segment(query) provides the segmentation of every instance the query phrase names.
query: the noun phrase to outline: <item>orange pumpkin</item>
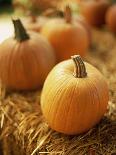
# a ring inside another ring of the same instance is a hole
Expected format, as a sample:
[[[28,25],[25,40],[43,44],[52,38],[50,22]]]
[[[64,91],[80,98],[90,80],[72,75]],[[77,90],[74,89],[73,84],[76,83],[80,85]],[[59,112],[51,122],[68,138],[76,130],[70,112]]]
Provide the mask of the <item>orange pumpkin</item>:
[[[38,15],[33,14],[33,12],[29,12],[29,20],[26,22],[25,27],[26,25],[26,29],[31,30],[36,32],[40,32],[42,28],[44,25],[45,24],[51,19],[49,18],[56,18],[58,15],[58,17],[62,17],[63,16],[63,12],[59,10],[51,8],[52,9],[48,9],[40,14],[42,15],[40,16],[36,16]]]
[[[8,38],[8,39],[3,42],[0,46],[0,78],[5,86],[9,89],[24,90],[29,90],[38,88],[38,87],[42,86],[43,83],[47,75],[52,68],[55,64],[55,58],[53,50],[51,46],[46,39],[42,36],[33,32],[26,32],[20,20],[18,18],[17,20],[13,20],[15,31],[15,37]]]
[[[67,60],[62,62],[55,66],[51,72],[49,74],[44,84],[44,85],[41,97],[41,108],[44,116],[51,128],[59,132],[72,135],[82,133],[87,131],[100,121],[106,111],[109,97],[108,88],[106,81],[102,75],[96,68],[89,64],[83,61],[80,56],[76,55],[72,57],[73,61],[71,60]],[[73,63],[74,60],[74,65]]]
[[[81,24],[77,23],[72,19],[71,14],[69,7],[66,7],[65,18],[66,19],[57,18],[59,19],[53,19],[46,23],[43,27],[41,31],[41,34],[45,36],[49,41],[51,43],[55,50],[58,61],[64,60],[68,58],[72,55],[77,53],[81,55],[81,56],[85,56],[88,48],[89,46],[89,41],[87,32],[83,26]]]
[[[108,10],[106,14],[106,23],[108,27],[111,31],[116,33],[116,4],[114,5],[112,5]]]
[[[86,1],[80,2],[80,10],[82,14],[90,25],[94,26],[98,26],[98,27],[103,25],[104,23],[105,25],[105,15],[107,10],[109,6],[109,2],[105,0],[96,0],[94,1]]]

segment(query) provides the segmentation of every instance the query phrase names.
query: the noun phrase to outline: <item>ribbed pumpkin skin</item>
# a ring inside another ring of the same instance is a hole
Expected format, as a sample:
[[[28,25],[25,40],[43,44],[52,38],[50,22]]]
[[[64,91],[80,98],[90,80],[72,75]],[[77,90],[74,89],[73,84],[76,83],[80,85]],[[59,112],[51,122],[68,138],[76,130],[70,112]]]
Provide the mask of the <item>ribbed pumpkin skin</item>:
[[[111,31],[116,33],[116,4],[112,6],[108,9],[108,10],[106,14],[106,23],[108,27]]]
[[[98,123],[103,116],[106,111],[108,100],[109,99],[107,83],[99,71],[88,63],[85,63],[87,72],[87,77],[83,78],[75,78],[73,75],[74,65],[71,59],[66,61],[62,62],[55,67],[53,69],[49,74],[44,84],[44,85],[41,97],[41,106],[43,114],[51,128],[62,133],[68,134],[70,135],[82,133],[88,130],[93,127],[96,123]]]
[[[43,83],[47,75],[52,68],[55,64],[55,58],[54,53],[52,48],[45,38],[41,36],[38,34],[31,32],[30,34],[29,32],[30,38],[30,39],[25,41],[19,42],[13,38],[10,38],[4,41],[0,46],[0,78],[4,84],[8,89],[23,90],[28,90],[35,89],[41,86],[42,86]]]
[[[85,29],[81,24],[75,23],[66,23],[65,20],[61,19],[54,19],[52,20],[51,20],[47,23],[43,27],[41,31],[42,34],[47,38],[54,48],[56,53],[56,55],[58,62],[64,60],[68,59],[71,55],[80,54],[82,57],[86,55],[87,50],[89,46],[89,42],[88,35]]]

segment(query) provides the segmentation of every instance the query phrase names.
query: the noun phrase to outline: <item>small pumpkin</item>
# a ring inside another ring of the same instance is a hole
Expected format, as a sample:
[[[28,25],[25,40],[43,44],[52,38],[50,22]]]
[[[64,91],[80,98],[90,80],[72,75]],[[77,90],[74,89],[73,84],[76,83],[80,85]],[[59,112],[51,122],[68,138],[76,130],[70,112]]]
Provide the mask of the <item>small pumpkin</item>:
[[[79,14],[77,15],[78,14],[72,16],[72,15],[72,9],[68,6],[66,5],[64,8],[68,7],[68,13],[70,17],[71,15],[72,17],[73,22],[75,22],[75,24],[79,24],[78,23],[82,25],[85,29],[87,32],[90,43],[91,45],[92,38],[91,27],[87,22],[83,16]],[[64,11],[65,11],[67,10],[62,11],[61,9],[47,9],[47,10],[43,12],[43,15],[46,17],[53,17],[51,18],[55,17],[54,18],[60,17],[63,18],[64,16]]]
[[[55,9],[52,8],[48,9],[40,14],[42,15],[40,16],[38,16],[31,11],[28,13],[30,19],[26,22],[25,27],[26,25],[26,29],[31,30],[36,32],[40,32],[42,28],[50,19],[51,18],[56,18],[58,15],[58,17],[62,17],[63,15],[62,11]]]
[[[79,52],[78,54],[82,55],[80,56],[85,56],[88,48],[89,47],[89,43],[88,34],[84,27],[79,23],[77,23],[74,21],[73,21],[71,13],[69,8],[67,5],[65,13],[65,18],[66,19],[62,18],[53,19],[46,23],[43,27],[41,31],[41,34],[45,36],[47,38],[54,48],[56,53],[57,59],[59,61],[61,61],[69,58],[71,55],[76,54],[76,51],[80,51]]]
[[[106,23],[108,27],[111,31],[116,33],[116,4],[115,4],[111,6],[108,10],[106,14]]]
[[[64,6],[66,7],[63,7],[68,9],[68,13],[70,17],[71,15],[72,17],[73,22],[75,22],[75,24],[79,24],[78,23],[82,25],[85,29],[88,35],[88,38],[91,45],[92,40],[92,36],[91,27],[87,22],[85,18],[79,13],[78,14],[74,14],[72,15],[72,8],[66,5]],[[63,16],[64,15],[60,16],[63,17]],[[66,11],[65,9],[64,11]],[[63,12],[62,13],[63,15]]]
[[[49,19],[46,17],[41,16],[37,17],[35,15],[31,15],[30,20],[25,23],[25,26],[27,30],[35,31],[36,32],[40,32],[43,26]]]
[[[80,2],[80,11],[81,13],[85,18],[90,25],[98,27],[103,26],[101,25],[105,24],[105,16],[106,12],[109,7],[110,3],[106,0],[92,0],[88,1],[84,1]]]
[[[40,12],[41,12],[49,8],[56,8],[58,2],[59,4],[59,2],[63,0],[57,0],[59,1],[55,0],[13,0],[13,4],[17,4],[15,5],[19,4],[18,5],[20,4],[21,7],[21,5],[29,10],[33,8],[33,11],[38,10]]]
[[[13,20],[15,31],[15,37],[8,38],[8,39],[3,42],[0,46],[0,80],[1,78],[3,84],[9,89],[22,90],[28,90],[35,89],[41,86],[42,86],[43,83],[47,75],[52,68],[55,64],[55,58],[53,50],[51,46],[46,39],[42,36],[33,32],[26,32],[26,31],[21,22],[19,19],[15,19],[17,20]]]
[[[31,4],[32,2],[33,7],[37,8],[42,11],[43,11],[49,8],[56,8],[57,4],[63,0],[31,0]]]
[[[41,108],[44,116],[51,128],[59,132],[71,135],[75,134],[79,134],[87,131],[100,121],[106,111],[109,97],[108,92],[108,87],[106,81],[100,72],[93,66],[86,62],[83,62],[82,58],[78,55],[74,55],[73,57],[72,55],[72,60],[67,60],[62,62],[55,66],[49,74],[46,80],[45,81],[41,97]]]

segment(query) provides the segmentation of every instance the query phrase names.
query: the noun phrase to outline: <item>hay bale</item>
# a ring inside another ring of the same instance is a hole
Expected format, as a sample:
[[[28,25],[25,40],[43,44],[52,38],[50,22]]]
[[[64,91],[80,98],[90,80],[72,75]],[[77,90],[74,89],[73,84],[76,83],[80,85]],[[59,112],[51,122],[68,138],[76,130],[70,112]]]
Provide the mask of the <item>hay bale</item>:
[[[5,92],[5,90],[1,88],[0,109],[1,130],[0,135],[0,140],[2,140],[3,154],[6,155],[25,155],[48,154],[57,155],[55,154],[64,155],[95,155],[93,154],[100,155],[112,155],[116,153],[116,133],[115,135],[116,127],[116,81],[115,76],[116,78],[116,74],[115,65],[116,67],[115,54],[116,48],[114,36],[108,32],[104,31],[93,30],[93,39],[94,47],[90,51],[87,57],[86,56],[86,60],[90,62],[94,65],[101,70],[101,71],[106,77],[109,83],[110,99],[107,113],[98,125],[93,128],[84,134],[76,136],[69,136],[56,132],[49,128],[44,119],[42,115],[39,101],[40,99],[40,92],[42,91],[22,93],[18,92]]]

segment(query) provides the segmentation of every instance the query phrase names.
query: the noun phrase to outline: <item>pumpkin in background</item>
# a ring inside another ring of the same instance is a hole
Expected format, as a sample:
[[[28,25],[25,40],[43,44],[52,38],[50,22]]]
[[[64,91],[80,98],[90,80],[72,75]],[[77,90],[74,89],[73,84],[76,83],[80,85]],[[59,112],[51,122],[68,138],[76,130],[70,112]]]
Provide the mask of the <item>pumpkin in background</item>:
[[[48,22],[51,17],[54,18],[58,16],[60,16],[58,17],[62,16],[62,12],[56,9],[48,9],[42,13],[41,16],[34,15],[31,11],[29,15],[30,20],[28,22],[27,21],[25,25],[26,29],[31,30],[36,32],[40,32],[42,28],[44,25],[45,24]]]
[[[100,27],[98,26],[103,26],[101,25],[105,24],[105,16],[106,12],[109,7],[110,3],[106,0],[97,0],[91,1],[91,0],[89,1],[84,1],[80,2],[80,11],[81,13],[85,18],[90,25]]]
[[[69,1],[65,1],[64,6],[62,3],[63,7],[62,5],[62,10],[65,11],[65,7],[66,8],[68,4],[69,7],[68,8],[71,14],[73,13],[73,17],[72,15],[73,20],[75,23],[75,24],[79,22],[85,29],[87,31],[88,35],[88,37],[91,45],[92,40],[92,36],[91,27],[87,22],[85,18],[77,11],[75,11],[78,13],[74,13],[76,12],[71,9],[73,9],[73,7],[74,6],[70,5],[74,3],[72,1],[68,0]],[[74,0],[74,2],[78,3],[77,2],[77,1]],[[76,5],[75,3],[73,4],[75,5]],[[76,6],[78,6],[79,9],[79,5]],[[60,7],[59,8],[61,11]],[[77,8],[76,10],[78,10]]]
[[[43,16],[39,16],[40,14],[40,12],[37,8],[36,10],[34,6],[33,8],[32,2],[28,2],[27,0],[24,2],[21,0],[15,0],[17,1],[13,1],[14,10],[16,8],[20,8],[20,11],[21,9],[24,13],[25,15],[26,13],[27,17],[24,21],[24,24],[27,30],[31,30],[36,32],[40,32],[41,29],[43,25],[47,22],[48,18],[47,18]]]
[[[75,25],[76,23],[80,23],[84,27],[88,34],[88,38],[89,38],[90,45],[92,41],[92,32],[91,32],[91,26],[87,23],[86,19],[80,13],[76,13],[77,14],[73,13],[72,20],[73,20],[73,22],[75,22]],[[66,0],[65,5],[62,6],[65,8],[67,7],[67,3],[69,4],[72,3],[72,1],[69,1],[69,3]],[[69,5],[70,7],[67,8],[69,9],[70,13],[72,13],[73,11],[72,11],[72,8],[73,6]],[[74,1],[75,2],[75,0]],[[65,10],[63,9],[65,11]],[[67,2],[67,3],[66,2]],[[72,12],[71,12],[72,11]]]
[[[35,16],[31,16],[30,20],[26,22],[25,26],[27,30],[31,30],[36,32],[40,32],[43,26],[49,19],[46,17],[41,16],[37,17]]]
[[[59,1],[55,0],[13,0],[13,4],[17,5],[18,4],[19,4],[28,9],[29,10],[33,8],[34,11],[37,10],[40,12],[45,10],[49,8],[56,8],[58,3],[62,1],[63,0],[57,0]]]
[[[59,61],[64,60],[70,57],[71,55],[76,54],[80,54],[81,56],[85,56],[89,46],[89,43],[88,34],[84,27],[79,23],[75,23],[77,22],[73,21],[72,16],[70,10],[70,9],[67,5],[65,13],[65,20],[64,18],[60,19],[62,18],[53,19],[46,23],[43,27],[41,31],[41,34],[45,36],[47,38],[54,48],[56,53],[57,59]]]
[[[55,66],[49,74],[44,84],[44,85],[41,97],[41,108],[44,116],[51,128],[59,132],[71,135],[76,134],[82,133],[87,131],[100,121],[106,111],[109,97],[108,92],[108,87],[106,82],[104,78],[100,72],[94,67],[91,65],[87,63],[82,61],[81,57],[77,55],[76,55],[72,57],[73,61],[71,60],[67,60],[62,62]],[[74,60],[74,65],[73,63]]]
[[[26,32],[26,31],[21,22],[18,18],[17,20],[13,20],[15,31],[15,37],[13,37],[9,38],[3,42],[0,46],[0,80],[1,78],[3,84],[9,89],[22,90],[28,90],[35,89],[41,86],[42,86],[43,83],[47,75],[52,68],[55,64],[55,58],[53,50],[51,46],[46,39],[42,36],[33,32]]]
[[[36,8],[37,8],[42,11],[43,11],[49,8],[56,8],[58,3],[62,1],[63,0],[31,0],[32,5]]]
[[[108,27],[111,31],[116,33],[116,4],[114,5],[112,5],[108,10],[106,14],[106,23]]]

